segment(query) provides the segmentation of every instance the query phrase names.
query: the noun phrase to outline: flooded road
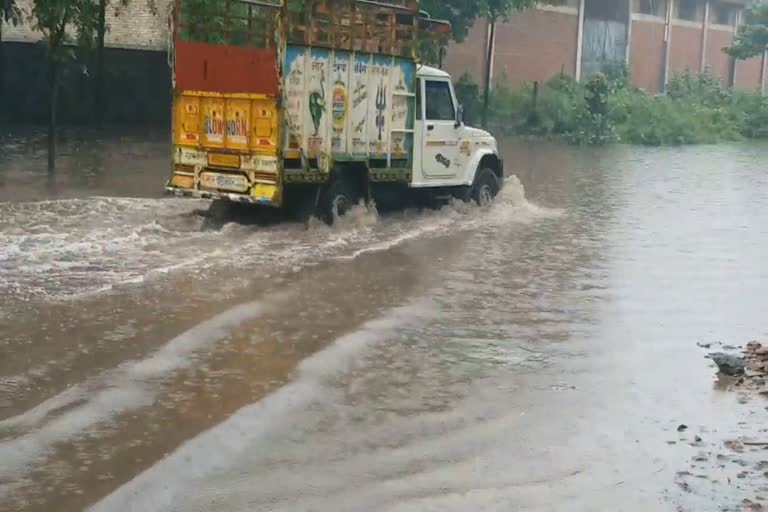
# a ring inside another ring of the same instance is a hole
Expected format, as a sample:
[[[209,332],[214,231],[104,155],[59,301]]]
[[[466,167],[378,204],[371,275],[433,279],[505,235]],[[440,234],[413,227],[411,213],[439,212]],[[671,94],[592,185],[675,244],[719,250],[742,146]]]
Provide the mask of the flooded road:
[[[509,143],[503,152],[510,176],[500,199],[487,211],[455,204],[433,213],[401,212],[384,216],[358,210],[336,226],[283,224],[269,227],[228,224],[219,229],[204,229],[200,202],[160,197],[167,166],[167,142],[136,135],[122,140],[67,141],[59,174],[49,179],[35,138],[3,139],[0,173],[0,511],[194,511],[739,510],[743,499],[768,498],[768,478],[760,468],[768,450],[724,453],[723,443],[742,436],[768,442],[768,400],[759,396],[744,398],[719,382],[699,343],[741,343],[768,338],[768,197],[768,146],[756,144],[660,149],[625,147],[584,149],[544,144]]]

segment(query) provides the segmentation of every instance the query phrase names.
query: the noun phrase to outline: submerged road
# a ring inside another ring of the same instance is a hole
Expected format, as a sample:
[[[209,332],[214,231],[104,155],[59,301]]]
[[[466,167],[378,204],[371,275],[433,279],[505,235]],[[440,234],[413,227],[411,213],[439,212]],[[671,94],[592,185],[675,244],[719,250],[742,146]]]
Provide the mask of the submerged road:
[[[504,154],[510,176],[500,199],[487,211],[461,204],[426,213],[407,211],[382,216],[359,208],[336,226],[283,224],[265,227],[232,223],[210,230],[196,211],[206,203],[159,196],[165,173],[166,143],[132,137],[88,143],[69,140],[55,181],[45,177],[43,159],[29,138],[4,139],[0,167],[0,511],[196,511],[739,510],[744,498],[768,497],[768,477],[758,468],[768,452],[729,453],[723,443],[744,436],[768,441],[768,399],[741,396],[718,380],[699,343],[743,344],[752,339],[768,339],[768,146],[754,144],[661,149],[626,147],[583,149],[544,144],[507,144]]]

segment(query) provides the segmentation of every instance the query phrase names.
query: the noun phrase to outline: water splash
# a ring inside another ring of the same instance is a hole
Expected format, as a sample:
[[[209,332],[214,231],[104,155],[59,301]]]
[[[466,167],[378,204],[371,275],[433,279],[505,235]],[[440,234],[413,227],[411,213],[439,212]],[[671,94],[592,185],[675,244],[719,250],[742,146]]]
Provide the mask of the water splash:
[[[204,274],[213,268],[252,268],[257,265],[267,265],[272,273],[291,270],[328,258],[354,258],[368,252],[385,250],[410,240],[457,230],[489,229],[513,222],[526,222],[537,218],[558,216],[561,212],[540,207],[526,200],[524,186],[512,175],[494,204],[487,208],[479,208],[473,204],[455,201],[436,211],[409,210],[381,216],[375,206],[357,205],[331,227],[312,219],[308,225],[282,224],[265,227],[228,222],[216,230],[205,229],[205,219],[197,213],[209,206],[209,202],[181,199],[153,199],[100,197],[27,203],[0,203],[0,296],[18,301],[71,299],[112,290],[118,287],[135,285],[184,269],[191,277]]]

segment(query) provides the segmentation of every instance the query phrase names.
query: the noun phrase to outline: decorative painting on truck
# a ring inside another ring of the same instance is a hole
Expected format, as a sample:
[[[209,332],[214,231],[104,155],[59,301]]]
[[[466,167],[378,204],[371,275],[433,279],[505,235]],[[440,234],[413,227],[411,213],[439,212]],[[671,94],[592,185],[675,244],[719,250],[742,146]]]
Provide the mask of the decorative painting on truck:
[[[389,139],[389,109],[391,109],[391,98],[388,93],[391,89],[389,85],[390,81],[390,74],[393,68],[392,63],[392,58],[378,55],[374,55],[368,69],[368,88],[370,92],[368,100],[369,109],[367,118],[373,122],[368,122],[368,130],[369,152],[373,158],[382,158],[386,156]]]
[[[332,126],[331,153],[343,153],[347,152],[347,129],[348,107],[348,87],[350,72],[350,68],[351,54],[343,51],[335,51],[332,56],[333,68],[332,72],[333,84],[331,91],[331,106],[330,110]]]
[[[203,121],[203,145],[210,147],[224,147],[225,124],[224,115],[224,99],[219,97],[205,97],[202,99]]]
[[[369,63],[371,58],[370,54],[361,53],[357,53],[354,58],[354,64],[351,76],[352,90],[350,138],[349,143],[350,152],[354,155],[367,158],[368,150],[368,133],[367,129],[368,111],[368,93],[369,89],[368,78]]]
[[[411,157],[412,136],[414,103],[413,98],[415,66],[413,61],[380,55],[295,46],[289,46],[286,53],[284,84],[286,112],[286,125],[285,149],[287,158],[298,158],[302,152],[309,158],[316,158],[322,153],[331,155],[335,158],[358,159],[362,160],[370,158],[385,159],[390,151],[392,158],[402,159]]]

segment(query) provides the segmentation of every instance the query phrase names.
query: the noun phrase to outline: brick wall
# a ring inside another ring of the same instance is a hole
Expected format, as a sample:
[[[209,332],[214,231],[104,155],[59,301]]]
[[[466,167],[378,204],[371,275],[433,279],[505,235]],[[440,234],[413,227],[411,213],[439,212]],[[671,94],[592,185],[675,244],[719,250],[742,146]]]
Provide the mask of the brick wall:
[[[631,78],[635,86],[651,92],[660,92],[663,77],[664,55],[665,46],[664,41],[665,26],[663,22],[637,20],[633,20],[631,37],[630,60]]]
[[[505,73],[511,85],[519,85],[526,81],[536,80],[544,82],[563,71],[572,77],[575,73],[575,61],[578,25],[578,17],[575,12],[571,14],[563,12],[536,9],[532,9],[513,16],[510,22],[497,25],[496,50],[494,61],[494,77],[499,77]]]
[[[447,51],[443,64],[444,69],[457,79],[465,72],[469,72],[478,84],[484,87],[485,79],[484,73],[487,54],[487,38],[488,22],[484,19],[477,21],[466,37],[465,41],[459,44],[452,42]]]
[[[555,9],[534,9],[514,14],[509,22],[496,24],[496,46],[493,75],[496,79],[505,73],[511,85],[518,85],[526,81],[545,81],[563,71],[571,76],[575,75],[575,61],[578,20],[576,10],[567,8]],[[444,61],[444,68],[456,78],[466,71],[470,72],[476,81],[482,85],[484,81],[484,69],[487,34],[487,22],[483,20],[477,22],[463,43],[451,45]]]
[[[759,90],[761,86],[762,56],[758,56],[744,61],[738,61],[736,64],[736,72],[735,87],[744,90]]]
[[[733,28],[722,29],[711,26],[708,31],[705,65],[709,68],[709,72],[714,76],[721,78],[727,85],[730,72],[730,57],[721,50],[732,43],[733,37]]]
[[[694,25],[683,25],[678,22],[672,24],[670,52],[669,59],[669,78],[686,72],[697,73],[700,71],[703,28],[702,24]]]
[[[157,50],[165,50],[167,46],[168,31],[167,24],[170,0],[156,0],[157,10],[157,15],[153,14],[149,9],[147,0],[131,0],[127,7],[120,6],[118,1],[112,0],[107,10],[107,23],[109,28],[106,38],[105,45],[109,47]],[[3,29],[3,39],[7,41],[20,42],[35,42],[41,40],[41,33],[32,30],[28,23],[16,27],[5,25]],[[26,13],[30,13],[32,8],[32,0],[18,0],[18,4]]]

